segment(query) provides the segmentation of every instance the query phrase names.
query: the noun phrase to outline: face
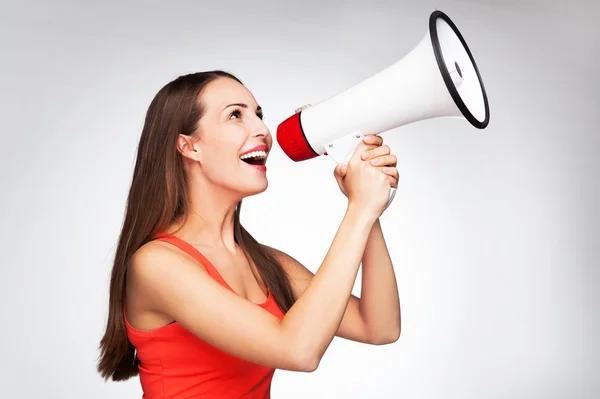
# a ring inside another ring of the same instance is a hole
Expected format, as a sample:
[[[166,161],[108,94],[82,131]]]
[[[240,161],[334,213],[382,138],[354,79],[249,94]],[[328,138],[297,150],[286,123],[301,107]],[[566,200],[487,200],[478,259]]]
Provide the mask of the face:
[[[201,174],[213,184],[239,193],[243,196],[255,195],[267,189],[266,158],[272,146],[272,137],[262,118],[262,111],[253,96],[247,88],[233,79],[220,78],[205,86],[200,99],[205,112],[199,122],[192,150]]]

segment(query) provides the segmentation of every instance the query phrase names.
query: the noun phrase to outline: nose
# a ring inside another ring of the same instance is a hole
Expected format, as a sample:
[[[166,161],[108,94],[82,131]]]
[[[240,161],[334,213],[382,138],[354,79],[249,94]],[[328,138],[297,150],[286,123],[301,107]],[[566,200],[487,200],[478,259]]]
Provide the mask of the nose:
[[[261,119],[257,117],[256,123],[253,127],[252,132],[252,136],[257,137],[266,137],[270,136],[270,131],[268,127],[266,125]]]

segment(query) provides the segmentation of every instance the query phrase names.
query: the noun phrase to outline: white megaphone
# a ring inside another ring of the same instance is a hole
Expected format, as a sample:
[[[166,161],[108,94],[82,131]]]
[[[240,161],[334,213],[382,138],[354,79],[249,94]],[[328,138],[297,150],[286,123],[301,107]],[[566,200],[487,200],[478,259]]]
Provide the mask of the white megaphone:
[[[453,117],[464,118],[476,128],[483,129],[488,125],[490,114],[487,96],[478,68],[467,44],[456,26],[445,13],[437,10],[429,16],[429,29],[422,41],[402,59],[375,75],[344,91],[309,107],[302,109],[278,125],[276,137],[278,144],[290,159],[297,162],[328,154],[336,163],[346,163],[365,134],[378,134],[416,121],[441,117]],[[392,202],[396,190],[392,188],[387,206]]]

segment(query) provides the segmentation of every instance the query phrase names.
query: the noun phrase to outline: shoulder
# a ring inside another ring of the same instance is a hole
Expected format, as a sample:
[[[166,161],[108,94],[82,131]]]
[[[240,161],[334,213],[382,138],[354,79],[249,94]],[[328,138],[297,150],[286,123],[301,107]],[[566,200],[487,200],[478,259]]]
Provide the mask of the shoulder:
[[[159,257],[157,258],[171,257],[175,255],[174,246],[166,242],[159,240],[153,240],[149,242],[144,244],[135,251],[132,256],[131,260],[139,262],[145,260],[150,260]]]
[[[143,245],[132,254],[130,261],[130,269],[135,271],[150,270],[161,268],[163,265],[189,261],[188,257],[177,248],[171,244],[158,240],[153,240]]]
[[[153,240],[143,245],[132,254],[128,267],[128,275],[139,284],[143,286],[147,285],[160,286],[168,282],[179,279],[184,278],[190,274],[206,273],[205,269],[201,267],[197,267],[197,262],[190,256],[173,245],[169,243],[158,240]]]
[[[126,282],[127,297],[131,298],[128,311],[152,312],[154,316],[159,315],[164,316],[169,314],[169,320],[174,319],[172,308],[173,304],[181,303],[182,299],[207,279],[208,274],[204,268],[199,266],[193,258],[172,244],[158,240],[154,240],[143,245],[133,253],[128,264]],[[166,321],[161,319],[161,324]]]

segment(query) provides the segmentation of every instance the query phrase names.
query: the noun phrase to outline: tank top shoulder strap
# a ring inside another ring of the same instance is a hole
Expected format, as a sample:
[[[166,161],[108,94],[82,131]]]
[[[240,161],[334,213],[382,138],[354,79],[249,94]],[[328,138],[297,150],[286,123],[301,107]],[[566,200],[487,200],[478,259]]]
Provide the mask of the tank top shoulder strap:
[[[214,266],[197,248],[185,241],[171,234],[162,233],[155,235],[154,240],[164,241],[177,247],[192,257],[204,267],[210,276],[220,283],[222,285],[231,290],[231,288]]]

